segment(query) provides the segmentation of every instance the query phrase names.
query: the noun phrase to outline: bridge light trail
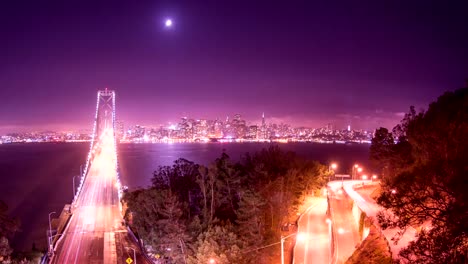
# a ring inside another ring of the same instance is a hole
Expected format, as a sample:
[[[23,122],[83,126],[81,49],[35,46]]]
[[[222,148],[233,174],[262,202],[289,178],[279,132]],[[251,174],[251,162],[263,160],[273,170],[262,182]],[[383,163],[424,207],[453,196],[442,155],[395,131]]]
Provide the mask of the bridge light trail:
[[[72,217],[60,240],[55,246],[56,254],[51,258],[51,263],[120,263],[118,259],[118,249],[116,245],[124,242],[115,242],[119,239],[123,239],[120,234],[128,232],[121,224],[122,220],[120,199],[122,195],[121,184],[119,178],[119,168],[117,154],[117,142],[115,136],[115,92],[107,89],[98,92],[97,99],[96,112],[93,129],[93,134],[85,168],[82,178],[73,202],[74,208]],[[119,252],[122,257],[123,252]]]

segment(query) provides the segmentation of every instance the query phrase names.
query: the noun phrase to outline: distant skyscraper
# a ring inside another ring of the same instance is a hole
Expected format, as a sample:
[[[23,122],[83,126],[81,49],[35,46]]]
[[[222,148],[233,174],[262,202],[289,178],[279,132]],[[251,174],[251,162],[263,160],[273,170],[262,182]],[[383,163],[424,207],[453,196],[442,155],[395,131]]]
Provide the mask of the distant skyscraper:
[[[351,130],[350,125],[349,124],[347,128],[348,132]]]
[[[262,116],[262,124],[261,126],[259,139],[267,139],[267,129],[265,119],[265,115],[263,111]]]

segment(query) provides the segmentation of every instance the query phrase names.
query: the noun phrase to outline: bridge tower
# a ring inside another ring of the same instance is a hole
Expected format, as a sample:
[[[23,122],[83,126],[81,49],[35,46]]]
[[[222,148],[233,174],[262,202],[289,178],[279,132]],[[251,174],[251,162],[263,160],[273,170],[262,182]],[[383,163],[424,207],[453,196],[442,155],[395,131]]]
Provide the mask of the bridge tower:
[[[114,143],[115,155],[114,157],[116,166],[115,168],[117,172],[117,181],[120,186],[119,167],[117,156],[116,124],[116,115],[115,94],[115,90],[108,90],[106,87],[105,90],[100,90],[97,92],[96,109],[94,120],[93,131],[91,138],[90,150],[88,154],[87,159],[79,187],[74,198],[76,200],[81,190],[82,184],[83,184],[89,169],[90,163],[93,158],[94,152],[99,142],[99,138],[105,130],[111,130],[112,135]]]
[[[115,91],[106,89],[104,90],[98,91],[97,96],[97,101],[95,117],[94,121],[93,134],[93,139],[96,140],[96,138],[100,136],[105,129],[112,129],[113,133],[115,134]]]

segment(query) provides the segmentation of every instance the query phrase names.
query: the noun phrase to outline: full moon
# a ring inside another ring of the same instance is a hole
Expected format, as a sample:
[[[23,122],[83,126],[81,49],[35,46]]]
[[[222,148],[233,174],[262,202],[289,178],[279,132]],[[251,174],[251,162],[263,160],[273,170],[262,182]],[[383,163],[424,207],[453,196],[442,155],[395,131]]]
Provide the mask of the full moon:
[[[172,20],[170,19],[166,19],[165,22],[165,26],[167,27],[171,27],[172,25]]]

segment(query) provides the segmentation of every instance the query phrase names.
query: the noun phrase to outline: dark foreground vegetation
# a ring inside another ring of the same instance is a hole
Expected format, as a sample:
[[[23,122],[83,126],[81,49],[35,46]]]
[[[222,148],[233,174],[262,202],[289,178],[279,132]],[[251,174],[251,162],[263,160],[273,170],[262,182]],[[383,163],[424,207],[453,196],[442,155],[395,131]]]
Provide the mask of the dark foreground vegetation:
[[[151,187],[124,193],[124,201],[128,207],[125,214],[125,219],[145,243],[169,263],[209,263],[210,258],[219,263],[272,263],[268,256],[273,255],[273,250],[279,253],[279,245],[257,249],[280,241],[281,228],[296,216],[298,206],[302,203],[304,198],[323,186],[326,181],[327,167],[316,162],[302,159],[291,152],[283,152],[277,147],[270,147],[252,155],[246,154],[236,164],[224,153],[207,167],[184,159],[177,159],[172,166],[160,166],[154,173]]]
[[[10,217],[8,214],[8,207],[6,203],[0,200],[0,263],[10,260],[11,255],[13,252],[10,242],[14,235],[19,229],[20,223],[18,219]]]
[[[404,230],[410,226],[416,228],[419,232],[417,240],[399,254],[410,263],[468,263],[468,87],[454,92],[448,92],[439,97],[437,101],[431,104],[426,112],[416,113],[414,106],[397,127],[391,132],[384,128],[377,130],[370,149],[371,161],[382,173],[383,177],[382,191],[378,200],[380,204],[392,211],[393,215],[381,214],[378,219],[383,227],[399,227]]]

